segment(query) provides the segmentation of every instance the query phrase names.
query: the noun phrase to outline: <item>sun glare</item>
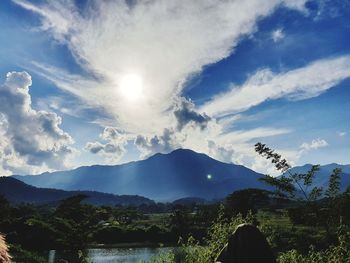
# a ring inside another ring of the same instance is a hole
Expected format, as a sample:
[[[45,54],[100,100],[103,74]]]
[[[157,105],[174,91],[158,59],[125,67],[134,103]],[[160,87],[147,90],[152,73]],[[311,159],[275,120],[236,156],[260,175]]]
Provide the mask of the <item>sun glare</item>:
[[[133,100],[137,99],[141,96],[142,92],[142,81],[141,77],[135,74],[127,74],[129,75],[125,75],[121,80],[120,89],[122,94],[127,98],[131,100]]]

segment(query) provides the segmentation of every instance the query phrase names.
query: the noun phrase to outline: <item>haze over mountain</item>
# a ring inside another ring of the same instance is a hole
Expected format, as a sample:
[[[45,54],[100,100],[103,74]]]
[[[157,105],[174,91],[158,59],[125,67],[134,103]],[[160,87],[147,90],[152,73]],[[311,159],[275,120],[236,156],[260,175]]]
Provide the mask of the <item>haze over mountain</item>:
[[[179,149],[167,154],[157,154],[145,160],[120,165],[110,166],[96,165],[88,167],[82,167],[69,171],[65,171],[49,173],[33,176],[14,176],[18,179],[33,186],[69,190],[88,190],[97,191],[122,195],[139,195],[160,201],[170,201],[186,197],[196,197],[208,199],[213,199],[222,198],[236,190],[247,188],[257,188],[268,189],[266,185],[258,180],[262,175],[240,165],[229,164],[221,162],[211,158],[204,154],[200,154],[190,150]]]
[[[111,194],[89,191],[68,191],[53,189],[43,188],[39,188],[23,183],[23,182],[11,177],[0,177],[0,195],[2,195],[10,202],[14,204],[24,203],[41,204],[57,204],[61,200],[75,195],[82,194],[88,196],[83,202],[94,205],[105,205],[116,206],[114,205],[137,206],[143,204],[151,204],[155,202],[151,200],[140,196],[123,195],[119,196]]]

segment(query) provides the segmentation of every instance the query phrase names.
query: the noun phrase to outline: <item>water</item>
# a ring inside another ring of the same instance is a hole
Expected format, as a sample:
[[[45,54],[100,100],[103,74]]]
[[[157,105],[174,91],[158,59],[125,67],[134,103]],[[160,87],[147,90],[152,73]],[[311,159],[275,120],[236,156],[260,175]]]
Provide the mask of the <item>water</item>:
[[[106,248],[88,249],[86,252],[86,257],[89,262],[96,263],[138,263],[142,260],[146,261],[150,259],[154,256],[172,251],[176,253],[178,249],[173,247],[169,247],[153,248],[146,247],[142,248]],[[59,251],[52,250],[49,252],[48,261],[50,263],[54,263],[58,262],[63,257]]]

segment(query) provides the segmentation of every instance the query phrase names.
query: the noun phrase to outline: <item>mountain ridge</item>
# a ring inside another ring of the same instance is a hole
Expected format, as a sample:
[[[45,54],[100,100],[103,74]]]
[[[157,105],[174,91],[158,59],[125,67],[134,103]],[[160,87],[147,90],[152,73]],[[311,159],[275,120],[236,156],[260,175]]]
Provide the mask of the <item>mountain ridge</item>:
[[[251,187],[265,189],[269,187],[257,180],[263,175],[243,166],[225,163],[216,160],[202,153],[197,153],[191,150],[185,149],[179,149],[167,154],[156,154],[144,160],[118,165],[98,165],[79,167],[73,170],[48,173],[32,176],[13,176],[16,178],[28,184],[39,187],[63,189],[66,190],[92,190],[120,195],[121,194],[141,195],[159,201],[171,201],[190,196],[208,199],[208,200],[222,198],[233,191]]]
[[[315,173],[315,175],[312,186],[313,187],[317,186],[318,187],[322,187],[327,190],[329,180],[329,176],[333,173],[332,172],[335,168],[339,168],[342,169],[342,173],[340,175],[340,189],[341,191],[345,191],[348,186],[349,188],[350,184],[350,165],[346,165],[333,163],[329,163],[331,164],[320,165],[320,169],[319,171]],[[312,168],[312,164],[305,164],[305,165],[294,167],[290,169],[291,174],[292,173],[305,173]]]
[[[67,191],[58,189],[40,188],[26,184],[19,180],[12,177],[0,177],[0,194],[4,196],[10,203],[17,204],[21,203],[44,204],[55,204],[64,199],[75,195],[82,194],[88,197],[83,202],[94,205],[108,205],[113,206],[117,205],[130,206],[137,206],[143,204],[154,204],[154,201],[141,196],[123,195],[118,196],[111,194],[92,191]]]
[[[166,154],[158,153],[144,160],[130,162],[118,165],[95,165],[78,167],[72,170],[60,171],[32,176],[13,176],[28,184],[40,187],[61,189],[70,191],[77,190],[87,190],[122,195],[140,195],[158,201],[167,202],[190,197],[202,198],[208,200],[221,199],[234,191],[249,188],[256,188],[268,190],[273,189],[259,180],[263,175],[241,165],[225,163],[214,159],[202,153],[197,153],[188,149],[178,149]],[[332,163],[321,167],[320,173],[315,178],[315,185],[325,187],[327,183],[332,168],[339,167],[350,173],[350,165],[340,165]],[[350,184],[350,174],[342,173],[342,191]],[[292,168],[291,172],[307,172],[312,164]]]

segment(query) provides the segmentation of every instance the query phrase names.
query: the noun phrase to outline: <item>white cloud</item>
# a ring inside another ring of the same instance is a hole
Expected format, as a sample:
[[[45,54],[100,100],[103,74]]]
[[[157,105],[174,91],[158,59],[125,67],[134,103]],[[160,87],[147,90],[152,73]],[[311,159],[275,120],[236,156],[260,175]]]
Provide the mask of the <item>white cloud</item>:
[[[338,131],[337,134],[339,137],[343,137],[347,135],[347,132],[343,131]]]
[[[201,114],[196,111],[194,103],[183,98],[181,98],[177,103],[173,112],[175,116],[177,123],[177,128],[180,132],[184,127],[185,129],[186,125],[198,126],[202,129],[206,128],[211,119],[210,117],[204,114]]]
[[[306,14],[308,14],[308,11],[306,7],[305,6],[305,2],[307,1],[301,0],[297,0],[291,1],[285,0],[287,1],[283,1],[286,7],[293,9],[295,9]]]
[[[99,154],[106,157],[108,163],[116,163],[122,158],[126,151],[125,147],[129,139],[127,135],[120,133],[117,128],[113,127],[106,127],[100,137],[104,141],[107,143],[93,142],[88,142],[84,148],[93,154]]]
[[[285,35],[282,28],[280,28],[275,30],[271,33],[271,37],[274,42],[278,42],[284,38],[285,36]]]
[[[88,110],[81,104],[79,104],[77,100],[72,100],[72,96],[47,96],[43,98],[37,98],[35,107],[47,111],[53,111],[62,115],[66,115],[74,117],[81,118],[84,114],[84,110]]]
[[[62,169],[70,166],[70,159],[78,152],[71,146],[74,142],[70,135],[60,128],[61,118],[52,112],[33,110],[31,103],[31,98],[29,94],[29,89],[32,84],[31,76],[25,72],[9,72],[6,76],[6,80],[4,84],[0,86],[0,135],[1,139],[0,148],[0,160],[2,168],[7,174],[14,173],[36,173],[44,171]]]
[[[260,70],[252,76],[240,87],[234,86],[228,92],[218,95],[200,108],[200,112],[204,112],[210,116],[221,116],[244,111],[267,100],[282,98],[286,98],[294,100],[300,100],[318,96],[322,93],[331,88],[350,76],[350,56],[343,56],[341,57],[324,59],[316,61],[304,67],[289,71],[284,73],[276,74],[267,69]]]
[[[325,147],[329,145],[328,142],[323,139],[318,138],[311,141],[311,143],[303,143],[300,147],[302,151],[307,151],[314,150]]]
[[[242,36],[252,34],[256,29],[256,22],[263,17],[270,15],[279,5],[305,12],[304,4],[306,0],[280,0],[262,1],[258,0],[236,1],[207,0],[184,1],[89,1],[84,10],[78,10],[72,1],[65,0],[55,1],[48,1],[43,4],[35,4],[22,0],[12,0],[17,4],[40,15],[43,29],[50,33],[59,42],[67,45],[81,66],[97,78],[88,80],[83,76],[73,76],[63,71],[45,66],[36,68],[61,88],[79,97],[91,106],[104,109],[107,115],[116,122],[116,126],[128,132],[150,136],[172,125],[173,117],[169,111],[178,99],[186,81],[202,70],[204,66],[217,62],[230,55]],[[119,90],[120,80],[129,73],[140,75],[144,86],[142,97],[135,102],[128,101]]]
[[[155,135],[151,137],[140,135],[137,136],[134,142],[136,146],[139,150],[141,153],[141,158],[145,158],[150,156],[156,153],[168,153],[175,149],[180,148],[185,148],[181,146],[181,141],[180,143],[179,138],[176,137],[176,133],[174,130],[165,128],[162,134],[160,135]]]

